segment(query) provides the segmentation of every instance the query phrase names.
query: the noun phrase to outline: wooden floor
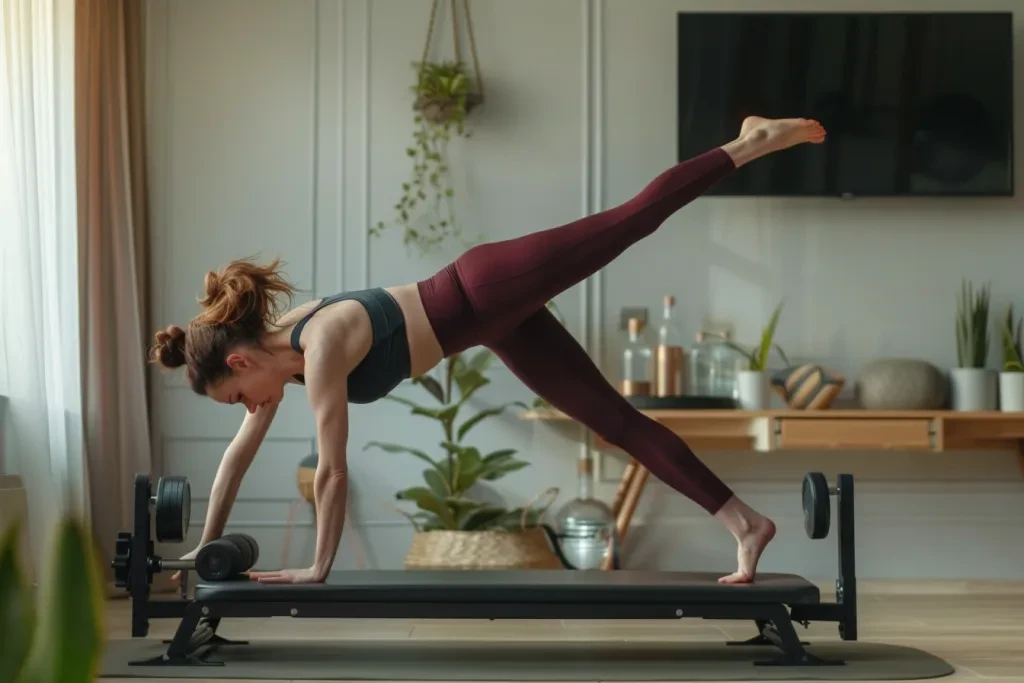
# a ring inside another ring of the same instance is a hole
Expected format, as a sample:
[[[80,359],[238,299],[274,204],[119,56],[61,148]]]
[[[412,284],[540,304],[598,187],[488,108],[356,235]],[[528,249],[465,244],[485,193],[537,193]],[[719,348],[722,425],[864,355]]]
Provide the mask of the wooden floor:
[[[1004,583],[932,583],[928,584],[861,584],[861,640],[916,647],[946,659],[956,667],[956,673],[939,681],[983,680],[1024,681],[1024,582]],[[674,622],[506,622],[423,620],[414,621],[382,620],[335,621],[278,619],[274,620],[236,620],[223,623],[220,632],[227,638],[368,639],[436,639],[470,640],[493,639],[560,639],[668,641],[742,639],[754,634],[745,622],[688,621]],[[126,600],[110,601],[108,625],[111,637],[130,636],[130,608]],[[834,625],[813,625],[800,633],[810,639],[838,639]],[[175,623],[164,620],[152,621],[151,637],[170,637]],[[116,679],[118,682],[155,683],[172,679]],[[823,599],[832,599],[823,585]],[[215,679],[187,679],[195,682]]]

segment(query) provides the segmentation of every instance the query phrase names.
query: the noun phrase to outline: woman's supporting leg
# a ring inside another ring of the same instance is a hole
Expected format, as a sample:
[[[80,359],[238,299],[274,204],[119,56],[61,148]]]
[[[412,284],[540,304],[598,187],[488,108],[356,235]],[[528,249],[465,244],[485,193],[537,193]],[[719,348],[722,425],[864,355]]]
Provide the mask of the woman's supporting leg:
[[[734,583],[753,581],[757,563],[764,548],[774,535],[774,523],[742,503],[724,482],[699,460],[683,440],[663,425],[641,414],[610,384],[575,339],[546,308],[542,307],[511,332],[487,344],[526,386],[574,419],[581,422],[608,442],[622,449],[664,483],[686,496],[723,522],[738,541],[738,570],[720,581]]]
[[[563,225],[512,239],[474,246],[434,278],[419,283],[422,299],[444,350],[448,355],[508,331],[551,299],[609,264],[629,247],[655,231],[675,212],[695,199],[736,168],[766,154],[805,142],[822,141],[825,133],[818,123],[803,119],[769,120],[753,117],[746,119],[736,140],[664,170],[635,197],[618,206]],[[461,303],[460,297],[468,301],[468,308]]]

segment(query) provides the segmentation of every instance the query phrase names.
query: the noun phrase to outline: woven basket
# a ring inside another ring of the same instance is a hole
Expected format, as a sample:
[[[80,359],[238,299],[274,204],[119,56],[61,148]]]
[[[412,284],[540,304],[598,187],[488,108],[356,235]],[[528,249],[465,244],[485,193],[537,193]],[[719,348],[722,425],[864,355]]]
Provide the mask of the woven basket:
[[[521,531],[470,531],[436,530],[416,533],[404,562],[406,569],[451,569],[474,570],[531,569],[562,569],[562,564],[551,548],[547,534],[540,528],[532,528]]]
[[[542,526],[525,528],[525,514],[530,506],[524,507],[524,528],[516,531],[495,530],[475,531],[441,530],[416,532],[403,562],[406,569],[470,570],[542,569],[563,569],[563,564],[552,546],[548,535]],[[558,489],[551,488],[543,492],[557,495]]]

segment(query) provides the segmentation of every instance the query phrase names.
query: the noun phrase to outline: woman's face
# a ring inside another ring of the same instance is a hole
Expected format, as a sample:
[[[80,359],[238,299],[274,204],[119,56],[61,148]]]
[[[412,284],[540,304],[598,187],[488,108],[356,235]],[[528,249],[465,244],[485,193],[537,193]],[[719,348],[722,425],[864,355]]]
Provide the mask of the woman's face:
[[[249,413],[254,413],[259,406],[275,405],[283,399],[285,381],[274,364],[270,363],[270,355],[255,349],[246,349],[229,353],[227,363],[233,372],[208,392],[213,399],[219,402],[231,405],[244,403]]]

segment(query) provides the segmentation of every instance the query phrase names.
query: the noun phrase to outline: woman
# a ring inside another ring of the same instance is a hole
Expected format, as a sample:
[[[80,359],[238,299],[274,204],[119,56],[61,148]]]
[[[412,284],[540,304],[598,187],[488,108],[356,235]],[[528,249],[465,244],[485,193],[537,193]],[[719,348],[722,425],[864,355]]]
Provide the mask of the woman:
[[[324,582],[333,563],[343,528],[346,505],[347,403],[370,403],[388,394],[404,379],[425,373],[448,356],[479,344],[490,348],[531,390],[633,457],[660,480],[690,498],[722,522],[738,541],[738,571],[719,579],[726,583],[751,582],[762,551],[775,534],[774,522],[745,505],[673,432],[635,410],[606,380],[581,347],[545,307],[546,302],[611,262],[629,246],[655,231],[667,218],[735,169],[765,155],[803,143],[821,143],[826,131],[814,120],[749,117],[734,140],[664,171],[635,197],[621,205],[562,226],[508,240],[476,246],[429,279],[402,286],[347,293],[304,304],[279,315],[276,296],[294,291],[278,274],[276,261],[266,268],[242,260],[206,277],[205,310],[183,330],[175,325],[157,333],[151,359],[171,369],[184,365],[193,390],[225,404],[245,404],[247,411],[238,434],[226,450],[213,483],[201,545],[220,536],[241,481],[273,419],[287,382],[305,384],[316,419],[320,458],[314,486],[318,524],[315,557],[312,567],[250,574],[262,582]]]

